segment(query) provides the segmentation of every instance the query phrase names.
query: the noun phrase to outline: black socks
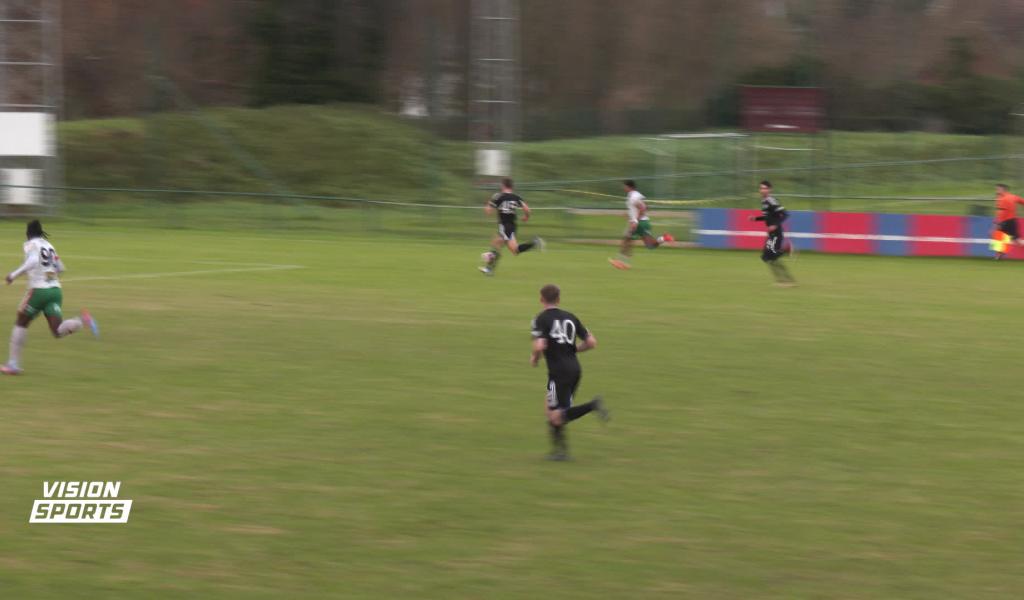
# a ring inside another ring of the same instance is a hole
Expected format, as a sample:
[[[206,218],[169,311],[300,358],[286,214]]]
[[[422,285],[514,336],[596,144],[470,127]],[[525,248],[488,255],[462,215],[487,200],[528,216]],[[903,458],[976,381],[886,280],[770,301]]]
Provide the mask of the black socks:
[[[549,427],[551,434],[553,449],[561,451],[566,451],[566,441],[565,437],[564,426],[556,426],[549,423]]]
[[[587,414],[593,410],[595,402],[591,401],[584,404],[568,408],[564,412],[566,422],[571,422]]]

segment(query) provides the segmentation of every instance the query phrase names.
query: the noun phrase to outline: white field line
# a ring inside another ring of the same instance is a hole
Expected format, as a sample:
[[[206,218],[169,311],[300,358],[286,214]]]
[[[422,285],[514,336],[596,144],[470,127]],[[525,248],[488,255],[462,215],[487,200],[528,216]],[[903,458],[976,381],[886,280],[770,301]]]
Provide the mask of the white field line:
[[[168,262],[168,259],[164,257],[153,257],[113,256],[85,255],[73,254],[73,261],[86,260],[129,262],[143,262],[147,263],[160,262]],[[211,259],[199,259],[195,260],[179,260],[174,262],[190,264],[215,265],[250,266],[261,266],[271,267],[286,266],[279,263],[269,263],[245,261],[234,261]],[[13,260],[23,259],[22,253],[7,253],[6,256]]]
[[[318,244],[335,244],[344,243],[348,240],[337,238],[290,238],[286,234],[279,237],[251,235],[231,235],[230,239],[234,241],[253,241],[311,243]],[[61,232],[60,237],[95,237],[97,233],[70,230]],[[188,232],[188,235],[203,238],[212,238],[223,239],[225,234],[219,233]],[[118,236],[139,235],[135,232],[121,231],[103,231],[102,236]],[[488,221],[488,226],[484,228],[489,235],[493,228]]]
[[[243,261],[233,261],[206,259],[201,260],[187,260],[175,261],[188,264],[211,265],[219,265],[243,267],[272,267],[295,266],[293,265],[284,265],[277,263],[270,263]],[[167,258],[149,258],[129,257],[125,258],[112,256],[74,255],[74,261],[82,260],[115,261],[146,262],[167,262]]]
[[[61,278],[61,283],[71,283],[128,279],[148,279],[213,274],[220,274],[273,271],[302,269],[306,266],[298,265],[212,260],[181,261],[188,264],[211,265],[224,265],[230,268],[202,269],[185,271],[163,272],[131,273],[120,275],[90,276]],[[103,260],[127,262],[165,262],[165,258],[148,258],[84,255],[75,255],[75,260]]]
[[[147,263],[158,262],[168,262],[167,257],[125,257],[113,256],[81,255],[75,254],[69,258],[74,262],[81,261],[93,261],[143,262]],[[270,263],[243,261],[233,261],[209,259],[204,259],[200,260],[179,260],[174,262],[191,264],[214,265],[245,266],[284,266],[278,263]]]
[[[265,265],[261,266],[244,267],[236,268],[210,269],[184,271],[141,273],[101,276],[90,276],[62,279],[61,283],[73,283],[97,281],[103,281],[137,279],[149,279],[192,276],[197,275],[276,271],[304,269],[303,265]]]

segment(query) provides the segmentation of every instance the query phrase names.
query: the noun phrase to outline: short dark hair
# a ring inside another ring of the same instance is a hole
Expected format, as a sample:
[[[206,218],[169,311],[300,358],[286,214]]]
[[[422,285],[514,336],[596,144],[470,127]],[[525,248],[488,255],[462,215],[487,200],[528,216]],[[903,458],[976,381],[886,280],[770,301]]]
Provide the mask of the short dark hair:
[[[43,229],[40,221],[37,219],[28,223],[26,230],[26,235],[28,239],[42,238],[46,238],[48,237],[46,233]]]
[[[771,188],[773,187],[770,181],[766,179],[760,182],[760,185],[767,186],[765,187]]]
[[[623,184],[627,187],[634,189],[637,187],[635,181],[631,179],[623,180]]]
[[[504,178],[501,182],[502,186],[503,186],[507,188],[512,189],[514,186],[513,180],[510,178]]]
[[[997,185],[996,183],[996,187],[1001,189],[1004,191],[1009,191],[1009,186],[1006,184],[1002,183],[998,183]]]
[[[560,298],[560,288],[554,284],[547,284],[541,288],[540,293],[541,297],[546,303],[553,304],[558,302]]]

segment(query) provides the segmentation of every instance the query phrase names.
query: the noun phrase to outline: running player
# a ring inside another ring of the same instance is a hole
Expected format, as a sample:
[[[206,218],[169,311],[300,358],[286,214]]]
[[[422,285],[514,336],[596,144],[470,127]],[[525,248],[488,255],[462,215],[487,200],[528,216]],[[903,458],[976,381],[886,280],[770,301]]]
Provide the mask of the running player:
[[[579,418],[594,410],[603,421],[609,420],[609,413],[605,408],[600,396],[595,396],[590,402],[572,407],[573,398],[581,378],[581,368],[576,354],[595,348],[598,341],[584,326],[576,316],[559,308],[560,290],[558,286],[549,284],[540,289],[540,301],[545,309],[534,318],[531,328],[533,340],[530,366],[536,367],[542,354],[546,359],[548,375],[545,409],[552,438],[553,450],[548,456],[549,460],[568,460],[568,449],[564,430],[567,423]]]
[[[62,319],[62,290],[58,275],[64,271],[64,265],[37,219],[27,225],[27,241],[24,245],[25,261],[20,267],[6,276],[5,280],[8,285],[24,273],[27,277],[29,289],[18,310],[10,341],[10,354],[8,362],[0,367],[0,372],[9,375],[21,375],[20,356],[27,337],[27,327],[40,313],[44,314],[54,337],[59,338],[65,337],[79,330],[84,325],[88,326],[94,335],[98,337],[98,326],[87,310],[82,310],[80,318]]]
[[[779,260],[783,255],[792,254],[793,249],[792,244],[784,238],[783,222],[788,218],[788,213],[772,195],[772,184],[767,180],[763,180],[758,187],[761,198],[761,216],[750,216],[751,221],[762,221],[766,223],[767,236],[764,244],[761,259],[770,267],[778,285],[785,287],[791,287],[797,284],[791,275],[788,270]]]
[[[995,221],[996,230],[1005,234],[1008,238],[1008,242],[1018,246],[1024,245],[1020,237],[1016,215],[1016,206],[1024,203],[1024,199],[1009,192],[1007,184],[996,184],[996,207],[997,211]],[[1000,261],[1005,255],[1006,243],[999,245],[1000,251],[996,252],[995,259]]]
[[[517,212],[519,208],[524,211],[523,222],[529,221],[530,209],[523,199],[514,192],[514,185],[511,179],[506,178],[502,180],[501,192],[494,194],[485,206],[485,212],[490,215],[497,211],[498,215],[498,228],[497,233],[493,239],[489,250],[482,255],[486,263],[478,269],[486,275],[493,275],[496,268],[502,246],[507,246],[514,256],[528,251],[536,246],[544,250],[544,241],[540,238],[535,236],[532,242],[519,244],[516,236],[517,226]]]
[[[623,183],[626,194],[626,205],[628,213],[628,224],[621,243],[619,258],[608,260],[612,265],[620,269],[629,269],[632,250],[633,240],[642,239],[647,249],[654,249],[666,242],[674,242],[674,237],[667,233],[661,236],[655,237],[653,233],[644,196],[637,189],[635,181],[626,179]]]

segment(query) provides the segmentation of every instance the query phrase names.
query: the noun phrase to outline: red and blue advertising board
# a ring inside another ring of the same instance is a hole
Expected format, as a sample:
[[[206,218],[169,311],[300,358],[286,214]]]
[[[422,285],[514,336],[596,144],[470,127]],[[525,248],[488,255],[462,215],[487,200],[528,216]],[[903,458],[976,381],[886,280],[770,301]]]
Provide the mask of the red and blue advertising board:
[[[827,253],[901,256],[990,257],[994,254],[990,248],[993,225],[992,218],[979,216],[919,215],[799,211],[791,211],[785,225],[786,234],[799,249]],[[758,210],[712,208],[699,210],[699,222],[696,233],[699,246],[710,248],[735,249],[760,249],[766,232],[763,223],[750,221],[749,217],[759,215]],[[1007,257],[1024,260],[1024,249],[1011,245]]]

